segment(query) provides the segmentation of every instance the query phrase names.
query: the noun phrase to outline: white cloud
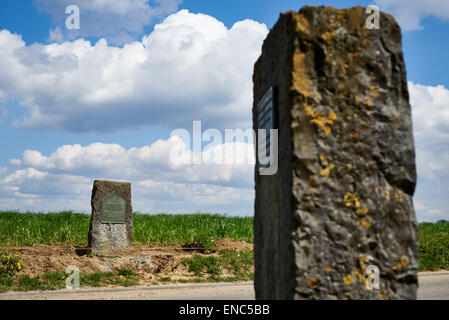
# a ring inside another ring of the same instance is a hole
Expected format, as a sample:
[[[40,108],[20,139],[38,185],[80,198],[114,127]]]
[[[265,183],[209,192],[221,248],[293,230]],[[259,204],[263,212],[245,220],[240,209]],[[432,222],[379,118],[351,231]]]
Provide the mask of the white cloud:
[[[111,131],[147,125],[166,125],[172,128],[181,127],[190,127],[192,120],[202,120],[207,127],[251,128],[252,86],[253,66],[261,51],[261,45],[268,31],[265,25],[249,20],[239,22],[229,29],[212,17],[183,10],[170,16],[139,42],[130,43],[121,48],[109,46],[105,39],[93,44],[84,40],[45,45],[40,44],[26,45],[19,35],[12,34],[6,30],[0,31],[0,70],[0,89],[10,98],[16,97],[29,112],[28,116],[14,124],[25,128],[64,130],[77,132],[96,131]]]
[[[449,206],[449,174],[448,170],[449,158],[449,90],[443,86],[426,86],[409,82],[410,101],[412,106],[413,121],[418,179],[418,183],[415,198],[416,208],[419,220],[424,221],[435,221],[443,218],[449,220],[449,212],[447,209]]]
[[[180,137],[175,136],[167,140],[159,140],[150,146],[126,149],[116,144],[95,143],[84,147],[80,145],[65,145],[60,147],[49,156],[44,156],[41,152],[34,150],[25,150],[22,159],[10,159],[10,165],[31,168],[26,170],[39,170],[54,173],[74,174],[85,177],[102,176],[117,179],[125,179],[140,180],[151,177],[156,180],[170,180],[180,182],[204,182],[216,184],[250,187],[253,172],[254,160],[253,145],[239,142],[224,145],[220,144],[202,152],[202,157],[207,164],[192,164],[193,153]],[[225,152],[234,154],[239,162],[227,164],[223,161]],[[172,154],[172,149],[182,151],[178,152]],[[242,155],[248,156],[240,160]],[[180,158],[173,161],[174,157]],[[18,180],[14,175],[13,180]]]
[[[36,200],[23,203],[22,209],[39,210],[53,208],[58,210],[75,209],[88,211],[91,188],[94,179],[112,179],[132,182],[133,187],[135,210],[155,212],[168,211],[172,212],[213,211],[247,215],[252,214],[254,194],[253,190],[254,156],[253,145],[239,142],[232,143],[235,153],[253,155],[249,157],[250,164],[219,164],[224,151],[230,152],[229,145],[216,145],[203,152],[203,157],[213,161],[209,164],[172,164],[171,159],[171,149],[175,147],[183,151],[182,159],[186,160],[192,157],[192,153],[180,137],[175,136],[167,140],[160,140],[149,146],[127,149],[115,144],[95,143],[84,147],[79,145],[63,145],[47,157],[36,150],[25,150],[22,159],[12,159],[9,164],[25,168],[8,173],[5,169],[0,170],[0,207],[12,209],[19,199],[32,199]],[[65,206],[63,201],[57,202],[61,205],[58,209],[53,203],[49,206],[45,206],[45,201],[50,202],[67,198],[72,207]]]
[[[435,87],[409,83],[410,98],[413,111],[413,123],[415,140],[417,152],[417,160],[418,172],[422,178],[431,181],[445,177],[449,180],[449,173],[446,166],[449,162],[449,90],[440,85]]]
[[[155,22],[156,20],[176,11],[182,0],[157,0],[153,1],[143,0],[116,0],[112,1],[98,0],[54,0],[50,1],[46,0],[35,0],[34,3],[37,7],[39,11],[50,14],[53,18],[53,22],[58,25],[50,31],[49,41],[63,41],[63,39],[73,40],[82,37],[100,37],[105,38],[112,43],[120,45],[132,41],[135,36],[143,32],[143,27]],[[80,30],[67,30],[65,26],[65,22],[68,16],[65,9],[71,5],[78,5],[80,12]]]
[[[383,10],[392,13],[398,21],[401,26],[404,30],[417,30],[422,29],[421,20],[429,16],[433,16],[445,20],[449,20],[449,1],[445,0],[428,0],[424,1],[420,0],[376,0],[376,4],[378,4],[381,10]]]

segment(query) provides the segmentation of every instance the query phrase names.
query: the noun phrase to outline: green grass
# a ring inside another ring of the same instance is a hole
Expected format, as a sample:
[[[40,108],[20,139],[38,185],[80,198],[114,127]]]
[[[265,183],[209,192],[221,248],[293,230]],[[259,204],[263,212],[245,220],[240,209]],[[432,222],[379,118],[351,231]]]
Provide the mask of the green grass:
[[[32,277],[28,275],[18,275],[15,277],[0,277],[0,293],[5,292],[9,290],[18,291],[52,290],[65,289],[67,274],[63,272],[54,272]],[[80,273],[80,287],[103,287],[111,285],[126,287],[138,285],[140,276],[136,273],[130,270],[120,270],[116,272],[97,273],[89,274]]]
[[[204,276],[204,273],[208,274],[208,279],[212,281],[241,281],[252,280],[254,276],[253,272],[250,271],[254,263],[254,252],[249,250],[244,251],[226,250],[220,250],[218,256],[210,256],[194,255],[193,258],[186,258],[181,262],[188,267],[188,272],[193,272],[195,277],[200,278]],[[234,275],[231,277],[221,277],[223,269],[229,270]]]
[[[159,215],[148,215],[136,214],[134,217],[134,239],[137,243],[144,244],[186,244],[198,242],[208,244],[216,237],[216,216],[209,214],[168,215],[161,214]],[[219,216],[218,231],[218,238],[229,238],[240,241],[253,242],[253,217],[233,217]],[[200,228],[198,228],[198,221],[200,221]]]
[[[25,246],[35,244],[52,244],[56,243],[87,244],[87,234],[89,227],[89,222],[90,216],[71,212],[62,212],[60,213],[50,213],[46,214],[40,213],[28,213],[18,214],[17,229],[17,245]],[[0,212],[0,245],[5,246],[13,246],[14,240],[16,217],[16,212]]]
[[[420,258],[419,270],[424,271],[449,270],[449,222],[439,222],[437,223],[423,223],[419,224],[419,260]]]
[[[211,275],[216,276],[222,275],[219,267],[218,258],[214,256],[210,256],[194,255],[193,258],[186,258],[182,261],[184,265],[189,267],[188,271],[194,273],[196,277],[201,277],[204,271]]]
[[[103,287],[111,285],[118,286],[126,287],[135,286],[139,284],[139,280],[140,276],[136,273],[130,270],[120,270],[117,272],[106,272],[87,274],[80,274],[80,286],[83,287],[87,286],[92,287]]]
[[[156,215],[134,214],[133,235],[135,244],[165,244],[169,245],[199,243],[210,248],[216,236],[216,216],[212,214],[197,214],[175,215],[160,214]],[[17,246],[25,246],[35,244],[54,244],[59,243],[75,245],[87,245],[87,234],[89,229],[90,215],[71,212],[62,212],[58,213],[18,213],[17,230]],[[229,238],[242,241],[253,242],[253,217],[233,217],[219,216],[218,231],[218,239]],[[0,212],[0,246],[13,246],[16,218],[16,212]],[[198,221],[200,221],[200,228],[198,231]]]
[[[18,275],[14,277],[0,277],[0,293],[5,292],[9,290],[20,291],[45,290],[52,290],[61,289],[65,288],[65,281],[67,274],[60,272],[54,272],[52,273],[48,273],[34,277],[30,277],[29,275]]]

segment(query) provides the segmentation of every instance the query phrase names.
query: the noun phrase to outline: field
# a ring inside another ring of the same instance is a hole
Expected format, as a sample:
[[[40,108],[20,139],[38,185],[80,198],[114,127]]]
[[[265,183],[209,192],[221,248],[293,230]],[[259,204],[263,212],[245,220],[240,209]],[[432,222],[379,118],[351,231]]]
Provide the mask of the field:
[[[13,258],[18,253],[22,270],[16,274],[5,276],[0,273],[0,292],[9,290],[62,289],[65,285],[65,267],[69,265],[80,265],[82,286],[92,287],[99,286],[128,286],[142,284],[156,284],[214,281],[233,281],[250,280],[254,277],[253,235],[253,217],[231,217],[208,214],[168,215],[164,214],[154,215],[134,214],[134,248],[113,256],[101,256],[97,255],[77,256],[74,250],[75,246],[86,246],[90,219],[90,215],[68,212],[42,214],[30,213],[0,212],[0,246],[3,250],[1,270],[16,269],[18,260],[14,262]],[[449,270],[449,222],[442,221],[437,223],[419,223],[419,245],[420,271]],[[136,265],[135,261],[150,261],[145,264]]]
[[[449,222],[442,221],[437,223],[421,223],[419,226],[419,247],[420,269],[422,271],[426,271],[449,270]]]
[[[208,214],[168,215],[164,214],[154,215],[134,214],[133,229],[133,248],[103,255],[91,254],[78,256],[74,247],[87,245],[90,215],[71,212],[51,213],[30,213],[0,212],[0,291],[47,290],[65,288],[66,266],[73,265],[79,267],[82,287],[132,286],[139,285],[160,285],[170,283],[241,281],[252,280],[254,275],[253,236],[253,218],[231,217]]]
[[[215,240],[227,238],[253,243],[253,217],[234,217],[218,216],[210,214],[168,215],[163,214],[155,215],[134,214],[133,236],[135,245],[163,244],[165,245],[199,243],[209,247]],[[0,246],[14,246],[14,240],[17,246],[27,246],[35,244],[60,244],[87,245],[87,235],[89,228],[90,215],[68,212],[42,214],[30,213],[22,213],[17,215],[13,212],[0,212]],[[16,216],[17,218],[17,233],[16,230]]]

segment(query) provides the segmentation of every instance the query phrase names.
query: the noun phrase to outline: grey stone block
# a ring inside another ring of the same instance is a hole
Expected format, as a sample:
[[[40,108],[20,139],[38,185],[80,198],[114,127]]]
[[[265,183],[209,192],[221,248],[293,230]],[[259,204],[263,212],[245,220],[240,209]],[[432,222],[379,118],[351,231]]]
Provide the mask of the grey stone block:
[[[402,48],[400,28],[391,15],[380,13],[380,29],[367,30],[365,23],[367,15],[362,7],[340,10],[330,7],[307,7],[298,12],[284,12],[265,40],[261,56],[255,65],[253,118],[254,130],[258,128],[257,104],[271,86],[277,88],[277,126],[279,130],[279,169],[275,175],[261,176],[256,166],[255,233],[255,289],[257,299],[416,299],[418,260],[417,226],[412,198],[416,183],[415,156],[411,113]],[[371,264],[380,268],[380,290],[368,290],[366,283],[367,269]]]

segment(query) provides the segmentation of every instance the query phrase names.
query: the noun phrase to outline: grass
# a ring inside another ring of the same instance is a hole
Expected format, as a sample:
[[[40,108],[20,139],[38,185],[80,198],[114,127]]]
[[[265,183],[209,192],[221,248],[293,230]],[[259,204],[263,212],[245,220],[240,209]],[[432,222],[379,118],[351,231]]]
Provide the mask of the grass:
[[[140,276],[136,273],[130,270],[120,270],[117,272],[107,272],[87,274],[80,274],[80,286],[99,287],[103,287],[112,285],[117,286],[128,287],[138,285]]]
[[[204,271],[214,276],[218,276],[222,274],[219,267],[218,258],[214,256],[210,256],[194,255],[193,258],[186,258],[182,261],[184,265],[189,267],[188,271],[194,273],[196,277],[201,277]]]
[[[0,277],[0,292],[5,292],[9,290],[18,291],[54,290],[66,288],[66,278],[69,276],[63,272],[53,272],[33,277],[26,275],[18,275],[15,277]],[[80,287],[103,287],[111,285],[126,287],[138,285],[140,276],[136,273],[130,270],[120,270],[116,272],[111,272],[87,274],[81,273],[80,276]]]
[[[420,261],[419,266],[419,270],[424,271],[449,270],[449,222],[445,221],[442,221],[437,223],[423,223],[419,224],[419,257]]]
[[[138,214],[134,214],[133,235],[135,244],[164,244],[168,245],[200,243],[207,247],[212,245],[217,233],[216,215],[210,214],[169,215],[165,214],[152,215]],[[75,245],[87,245],[87,237],[91,215],[69,212],[55,213],[18,213],[17,230],[17,246],[24,246],[36,244],[54,244],[59,243]],[[218,223],[218,239],[227,238],[249,242],[253,242],[253,217],[235,217],[219,216]],[[16,217],[16,212],[4,212],[0,213],[0,246],[14,246],[14,240]],[[197,227],[200,220],[200,229]]]
[[[204,273],[208,274],[208,279],[214,281],[242,281],[253,280],[254,275],[251,269],[254,264],[254,256],[253,251],[249,250],[244,251],[226,250],[220,250],[218,256],[210,256],[194,255],[193,258],[186,258],[181,262],[188,267],[188,271],[193,273],[197,278],[203,277]],[[232,273],[232,277],[221,277],[223,270],[227,270]]]
[[[52,272],[54,273],[46,273],[46,274],[34,277],[30,277],[29,275],[19,275],[15,277],[0,277],[0,292],[4,292],[9,290],[20,291],[45,290],[52,290],[61,289],[65,288],[65,280],[67,276],[65,273]]]
[[[167,245],[199,243],[208,247],[212,244],[216,234],[216,216],[211,214],[167,215],[168,214],[148,215],[136,213],[134,217],[134,244],[163,244]],[[18,213],[17,230],[17,246],[24,246],[36,244],[54,244],[59,243],[75,245],[86,245],[90,219],[90,215],[82,214],[68,211],[59,213]],[[419,223],[419,245],[420,271],[449,270],[449,222],[443,221],[436,223]],[[253,217],[233,217],[219,216],[218,231],[218,238],[228,238],[253,243]],[[0,246],[10,247],[14,245],[14,238],[16,218],[16,212],[0,212]],[[214,261],[198,261],[190,263],[196,271],[195,263],[207,265],[210,270],[214,270]],[[238,264],[231,254],[226,263],[237,268]],[[0,289],[7,284],[9,280],[0,279]],[[200,231],[198,234],[198,221],[200,221]],[[221,259],[225,259],[225,255],[221,255]]]

